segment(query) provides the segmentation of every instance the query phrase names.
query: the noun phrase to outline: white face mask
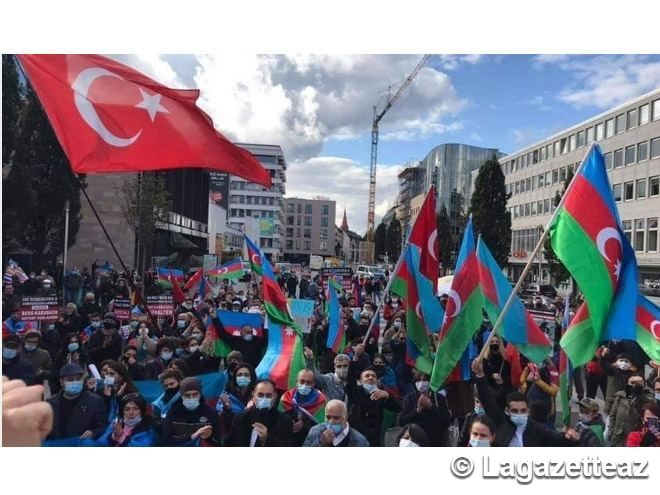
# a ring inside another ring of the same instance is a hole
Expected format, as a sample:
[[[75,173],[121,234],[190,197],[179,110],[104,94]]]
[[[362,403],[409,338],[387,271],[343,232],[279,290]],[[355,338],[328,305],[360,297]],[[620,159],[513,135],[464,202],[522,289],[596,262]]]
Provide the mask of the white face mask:
[[[399,443],[399,447],[419,447],[419,445],[411,440],[409,439],[401,438]]]
[[[630,369],[631,368],[631,364],[627,361],[623,360],[619,360],[616,362],[616,366],[620,369],[626,371]]]

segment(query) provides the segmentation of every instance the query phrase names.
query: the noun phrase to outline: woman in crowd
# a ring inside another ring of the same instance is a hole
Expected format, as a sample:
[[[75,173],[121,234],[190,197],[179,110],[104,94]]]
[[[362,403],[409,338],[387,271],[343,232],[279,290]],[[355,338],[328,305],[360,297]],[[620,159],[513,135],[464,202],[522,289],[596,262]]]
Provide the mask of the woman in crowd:
[[[154,446],[156,442],[156,433],[151,416],[147,416],[147,405],[143,397],[135,392],[124,396],[119,403],[118,415],[113,422],[111,422],[105,433],[94,442],[99,446],[124,447],[147,447]]]
[[[428,446],[428,438],[426,433],[422,427],[414,423],[412,423],[405,426],[397,437],[397,447],[423,447]]]
[[[470,429],[469,447],[489,447],[493,445],[495,440],[496,424],[487,416],[483,414],[475,418]]]
[[[660,429],[659,425],[660,417],[660,406],[654,403],[646,403],[641,409],[641,421],[636,430],[628,434],[626,445],[628,447],[660,447]]]

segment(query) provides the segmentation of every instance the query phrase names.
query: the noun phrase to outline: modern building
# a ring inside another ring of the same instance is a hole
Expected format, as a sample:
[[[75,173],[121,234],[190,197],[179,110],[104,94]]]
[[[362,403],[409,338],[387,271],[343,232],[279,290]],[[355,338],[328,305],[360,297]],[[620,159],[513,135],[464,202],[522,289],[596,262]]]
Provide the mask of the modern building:
[[[285,235],[284,260],[291,262],[300,262],[309,263],[310,255],[335,256],[335,231],[334,224],[335,218],[336,202],[320,196],[313,199],[291,198],[284,198]]]
[[[554,194],[562,191],[566,177],[575,172],[592,142],[597,142],[603,151],[610,181],[625,233],[635,248],[641,282],[660,281],[660,253],[658,245],[658,220],[660,216],[660,88],[652,92],[616,107],[500,159],[506,179],[506,187],[511,196],[507,204],[512,217],[512,243],[509,261],[509,274],[513,279],[517,279],[539,239],[543,229],[554,211]],[[530,280],[551,281],[543,256],[534,259],[536,269],[531,272]]]
[[[283,206],[283,197],[286,191],[285,187],[286,179],[286,164],[281,146],[275,145],[251,144],[235,143],[239,146],[251,152],[270,173],[273,185],[270,189],[235,176],[230,176],[229,183],[229,198],[227,224],[237,231],[244,231],[246,218],[258,219],[259,224],[258,239],[253,239],[273,262],[281,259],[284,247]]]

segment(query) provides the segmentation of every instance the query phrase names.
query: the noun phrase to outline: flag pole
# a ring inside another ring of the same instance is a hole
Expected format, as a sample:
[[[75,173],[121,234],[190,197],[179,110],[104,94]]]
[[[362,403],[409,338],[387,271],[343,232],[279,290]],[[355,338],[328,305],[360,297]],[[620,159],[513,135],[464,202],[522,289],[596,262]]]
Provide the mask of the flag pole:
[[[550,219],[547,223],[541,236],[510,295],[505,304],[499,316],[485,341],[485,343],[476,359],[482,361],[487,348],[487,344],[495,333],[497,329],[501,326],[506,315],[519,291],[526,276],[533,263],[534,258],[539,252],[544,243],[549,231],[566,199],[586,161],[586,159],[598,144],[593,141],[587,150],[583,159],[556,207],[554,212]]]

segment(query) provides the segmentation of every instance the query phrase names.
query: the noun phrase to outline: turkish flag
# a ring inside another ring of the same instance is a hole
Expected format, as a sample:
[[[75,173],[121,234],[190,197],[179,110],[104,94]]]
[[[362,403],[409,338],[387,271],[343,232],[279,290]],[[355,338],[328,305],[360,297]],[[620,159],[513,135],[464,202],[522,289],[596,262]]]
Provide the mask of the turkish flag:
[[[215,129],[209,116],[195,105],[200,91],[171,89],[120,63],[98,55],[16,55],[22,66],[48,117],[75,173],[133,172],[185,168],[204,168],[228,172],[267,187],[271,186],[270,174],[251,153],[233,144]]]
[[[437,282],[439,271],[439,251],[437,235],[437,224],[435,210],[435,189],[433,185],[430,188],[422,205],[410,233],[409,242],[420,249],[420,271],[426,278],[432,282],[435,295],[437,287]]]

